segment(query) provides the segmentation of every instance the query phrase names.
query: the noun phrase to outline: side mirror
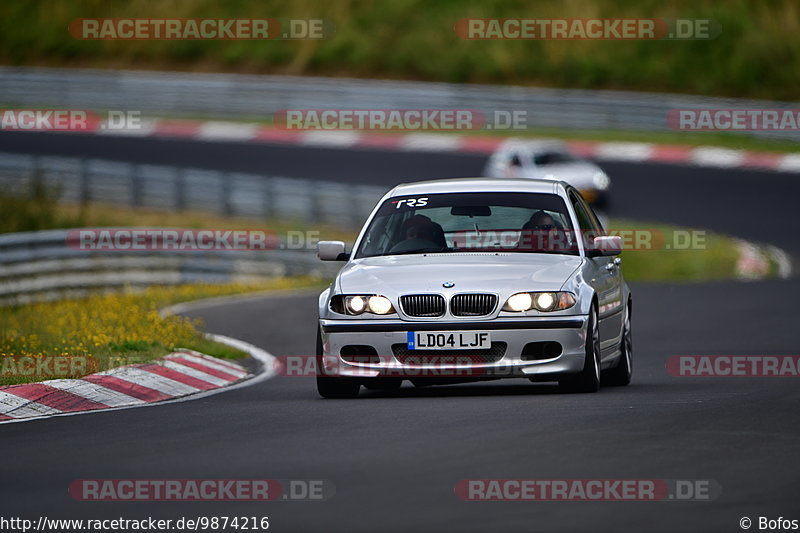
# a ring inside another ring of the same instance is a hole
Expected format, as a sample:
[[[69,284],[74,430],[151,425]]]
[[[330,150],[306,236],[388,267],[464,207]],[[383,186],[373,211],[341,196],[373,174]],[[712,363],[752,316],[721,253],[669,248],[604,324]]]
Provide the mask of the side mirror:
[[[345,252],[345,243],[341,241],[320,241],[317,245],[317,255],[320,260],[327,261],[347,261],[350,255]]]
[[[623,244],[621,236],[598,236],[593,239],[591,247],[587,251],[588,257],[605,256],[614,256],[619,255],[622,251]]]

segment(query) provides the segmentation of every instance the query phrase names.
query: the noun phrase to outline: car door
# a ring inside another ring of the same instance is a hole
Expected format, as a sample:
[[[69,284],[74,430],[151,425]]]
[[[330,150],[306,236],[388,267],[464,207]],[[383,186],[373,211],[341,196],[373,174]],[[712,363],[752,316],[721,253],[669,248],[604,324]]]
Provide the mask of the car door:
[[[587,258],[591,265],[593,284],[598,298],[599,328],[603,356],[613,356],[613,350],[618,344],[622,326],[622,283],[618,258],[611,256],[595,256]],[[575,211],[581,231],[589,237],[604,235],[604,229],[591,209],[576,190],[570,189],[569,197]]]

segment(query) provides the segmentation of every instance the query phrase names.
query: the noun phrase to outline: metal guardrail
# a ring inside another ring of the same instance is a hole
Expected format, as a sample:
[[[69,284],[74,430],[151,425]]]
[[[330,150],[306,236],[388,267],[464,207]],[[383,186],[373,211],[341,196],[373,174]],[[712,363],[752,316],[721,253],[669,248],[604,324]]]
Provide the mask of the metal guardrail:
[[[360,227],[377,200],[387,191],[382,187],[366,186],[300,179],[102,160],[0,153],[0,190],[20,193],[29,190],[34,180],[58,191],[62,201],[77,203],[93,201],[168,210],[188,210],[257,219],[277,219],[309,225],[322,224],[354,228]],[[94,251],[71,248],[67,241],[68,229],[0,235],[0,306],[81,296],[90,291],[164,284],[246,282],[290,275],[332,276],[342,265],[320,262],[311,249],[294,249],[287,243],[268,251]]]
[[[531,88],[511,86],[467,85],[440,83],[255,75],[215,74],[14,67],[0,67],[0,103],[19,107],[47,106],[60,108],[134,110],[149,114],[159,114],[264,120],[281,110],[314,108],[385,109],[419,108],[430,109],[468,109],[479,110],[489,115],[497,110],[526,110],[528,127],[648,131],[669,131],[666,118],[669,110],[694,108],[789,109],[800,107],[798,103],[636,92]],[[757,136],[800,140],[799,131],[753,131],[739,133]]]
[[[75,297],[97,290],[108,290],[155,285],[174,285],[188,283],[205,283],[250,282],[291,275],[332,276],[341,265],[320,262],[312,251],[279,249],[266,251],[112,251],[82,250],[69,247],[67,239],[69,230],[49,230],[37,232],[15,233],[0,235],[0,306]]]
[[[375,204],[386,191],[383,187],[232,172],[81,158],[25,155],[0,152],[0,189],[12,192],[29,190],[33,180],[38,180],[48,188],[57,190],[63,201],[77,203],[93,201],[159,209],[203,211],[220,215],[265,219],[277,219],[308,224],[328,224],[346,228],[359,228]]]

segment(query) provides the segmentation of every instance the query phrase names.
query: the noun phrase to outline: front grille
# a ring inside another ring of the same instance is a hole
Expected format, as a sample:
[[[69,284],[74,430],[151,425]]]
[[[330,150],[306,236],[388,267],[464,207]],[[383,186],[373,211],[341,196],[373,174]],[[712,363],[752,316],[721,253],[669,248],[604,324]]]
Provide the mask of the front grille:
[[[400,303],[405,314],[409,316],[418,317],[439,317],[444,315],[445,309],[445,300],[441,295],[433,294],[421,294],[419,295],[405,295],[400,297]]]
[[[444,350],[409,350],[406,344],[392,344],[392,353],[398,361],[403,364],[427,365],[448,364],[470,364],[493,363],[498,362],[505,354],[508,344],[504,342],[492,342],[490,349]]]
[[[451,313],[455,316],[483,316],[491,314],[494,310],[497,304],[497,296],[493,294],[458,294],[452,297],[450,304]]]

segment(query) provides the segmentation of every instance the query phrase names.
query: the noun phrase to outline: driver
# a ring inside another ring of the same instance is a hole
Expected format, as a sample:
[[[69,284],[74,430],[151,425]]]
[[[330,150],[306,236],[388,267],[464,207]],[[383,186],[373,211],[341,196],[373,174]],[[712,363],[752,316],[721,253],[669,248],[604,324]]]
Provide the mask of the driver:
[[[434,246],[445,248],[447,247],[446,241],[442,227],[426,216],[422,215],[414,215],[403,223],[402,229],[405,239],[392,247],[391,251],[401,251],[410,250],[418,248],[427,248]]]
[[[542,231],[547,231],[560,228],[559,227],[554,218],[543,210],[536,211],[525,224],[522,229],[526,229]]]
[[[406,230],[406,239],[410,240],[413,239],[420,239],[435,242],[436,240],[436,226],[430,221],[426,222],[421,222],[408,226]]]
[[[564,249],[568,247],[566,236],[561,225],[549,214],[542,210],[535,212],[523,226],[517,247],[533,251],[548,252],[555,252]]]

